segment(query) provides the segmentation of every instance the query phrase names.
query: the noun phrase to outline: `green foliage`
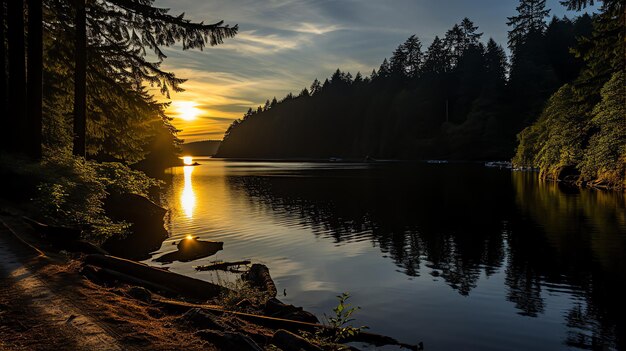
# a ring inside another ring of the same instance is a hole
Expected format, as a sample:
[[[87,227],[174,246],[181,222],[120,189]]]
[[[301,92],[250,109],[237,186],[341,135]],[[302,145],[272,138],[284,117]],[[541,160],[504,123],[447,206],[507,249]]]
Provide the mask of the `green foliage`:
[[[152,93],[156,90],[169,99],[171,91],[182,91],[181,84],[186,80],[178,78],[174,73],[162,70],[161,65],[165,58],[162,47],[181,43],[183,50],[217,45],[236,34],[238,29],[219,22],[211,24],[192,22],[181,16],[170,15],[169,10],[155,7],[153,0],[104,0],[87,2],[87,121],[87,153],[90,158],[136,163],[153,150],[173,152],[175,148],[169,148],[159,144],[175,145],[181,142],[175,136],[177,131],[171,124],[171,118],[165,115],[166,103],[157,102]],[[67,63],[73,61],[75,48],[73,44],[75,10],[72,2],[63,0],[45,0],[44,51],[44,145],[55,149],[67,149],[72,140],[73,66]],[[163,138],[163,134],[167,134],[170,138]]]
[[[564,85],[550,99],[537,122],[523,130],[518,136],[519,142],[517,153],[513,160],[514,166],[539,168],[543,178],[563,179],[567,176],[576,178],[576,183],[619,189],[625,188],[626,174],[626,100],[624,70],[624,52],[626,44],[623,31],[625,18],[623,1],[607,1],[602,8],[602,12],[593,18],[593,32],[584,37],[580,38],[578,47],[574,51],[584,64],[579,76],[570,84]],[[565,1],[569,7],[579,9],[587,5],[589,1]],[[558,25],[551,24],[554,33],[558,33]],[[582,17],[583,22],[590,19]]]
[[[576,103],[574,92],[570,85],[565,85],[551,97],[538,121],[532,126],[523,131],[520,135],[520,144],[513,162],[518,167],[538,167],[544,177],[556,179],[560,171],[569,166],[575,166],[581,161],[583,156],[586,132],[588,128],[588,116]]]
[[[47,152],[39,164],[16,157],[4,156],[0,159],[0,170],[3,174],[18,178],[24,187],[20,189],[22,200],[28,202],[27,209],[30,215],[51,224],[81,228],[84,232],[85,238],[96,243],[101,242],[111,235],[124,235],[128,227],[128,223],[116,222],[107,217],[103,208],[103,202],[109,193],[134,193],[147,196],[150,187],[159,186],[159,182],[149,178],[141,172],[135,171],[120,163],[100,163],[75,157],[68,152]]]
[[[362,331],[369,328],[366,326],[354,327],[349,324],[355,320],[351,316],[361,308],[359,307],[353,307],[347,302],[350,297],[349,293],[345,292],[337,296],[338,304],[333,310],[334,315],[330,317],[324,314],[326,324],[331,328],[332,333],[328,338],[333,342],[340,342],[356,335]]]
[[[611,79],[606,83],[601,91],[602,100],[593,108],[591,123],[591,127],[594,132],[591,137],[580,165],[582,180],[617,188],[625,188],[626,156],[626,81],[624,72],[616,72]]]

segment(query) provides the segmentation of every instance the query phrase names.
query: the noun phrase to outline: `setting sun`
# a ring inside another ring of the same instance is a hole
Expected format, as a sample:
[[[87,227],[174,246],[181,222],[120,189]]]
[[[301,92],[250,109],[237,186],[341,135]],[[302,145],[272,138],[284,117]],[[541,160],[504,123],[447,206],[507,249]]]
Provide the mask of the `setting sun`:
[[[202,113],[200,109],[196,107],[196,103],[189,101],[178,101],[173,103],[178,116],[180,118],[187,121],[195,120],[200,113]]]
[[[190,156],[184,156],[183,158],[182,156],[183,163],[186,165],[192,165],[193,163],[193,158]]]

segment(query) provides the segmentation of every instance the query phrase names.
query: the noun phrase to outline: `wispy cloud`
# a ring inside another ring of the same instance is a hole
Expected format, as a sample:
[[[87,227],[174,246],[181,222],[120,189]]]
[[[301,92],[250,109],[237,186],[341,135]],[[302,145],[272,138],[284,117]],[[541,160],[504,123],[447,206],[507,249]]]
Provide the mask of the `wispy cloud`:
[[[359,71],[367,75],[403,41],[411,34],[418,34],[426,47],[435,35],[442,35],[446,30],[466,16],[479,25],[485,39],[492,37],[502,44],[506,44],[506,17],[514,14],[517,1],[487,0],[447,0],[443,1],[399,0],[388,2],[365,0],[344,0],[340,1],[318,0],[156,0],[155,5],[171,9],[174,14],[185,12],[187,18],[208,23],[222,20],[230,24],[239,24],[240,32],[235,38],[226,40],[224,44],[201,51],[183,51],[177,46],[164,49],[168,56],[162,68],[189,80],[182,86],[187,91],[171,95],[174,101],[192,102],[201,112],[193,122],[177,118],[173,107],[174,125],[183,130],[180,136],[190,141],[221,137],[231,121],[242,116],[249,107],[256,106],[275,96],[280,98],[289,92],[298,92],[315,78],[323,79],[331,75],[336,68],[355,73]],[[558,0],[548,0],[548,6],[553,9],[552,14],[561,15],[565,13]]]

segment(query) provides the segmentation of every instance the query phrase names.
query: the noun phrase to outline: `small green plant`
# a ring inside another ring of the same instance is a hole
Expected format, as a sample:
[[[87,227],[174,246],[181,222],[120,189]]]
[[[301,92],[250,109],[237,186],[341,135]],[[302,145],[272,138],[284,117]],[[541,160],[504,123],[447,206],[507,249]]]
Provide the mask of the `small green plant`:
[[[329,317],[328,315],[324,314],[325,324],[331,328],[332,333],[329,338],[333,342],[339,342],[345,339],[355,336],[363,330],[368,329],[368,327],[366,326],[355,327],[348,324],[355,320],[352,316],[356,311],[360,310],[360,306],[353,307],[347,302],[350,297],[349,293],[345,292],[337,296],[339,302],[337,306],[333,308],[334,316]]]

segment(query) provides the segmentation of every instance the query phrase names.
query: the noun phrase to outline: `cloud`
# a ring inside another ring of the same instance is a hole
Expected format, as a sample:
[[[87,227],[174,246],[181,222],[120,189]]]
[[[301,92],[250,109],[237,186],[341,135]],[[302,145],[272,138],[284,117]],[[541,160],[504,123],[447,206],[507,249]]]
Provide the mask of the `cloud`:
[[[181,137],[193,140],[221,137],[232,121],[242,116],[248,108],[260,105],[275,96],[280,99],[289,92],[297,93],[315,78],[322,80],[329,76],[338,68],[355,74],[358,70],[367,75],[397,48],[410,34],[418,34],[426,48],[435,36],[444,34],[447,29],[467,16],[479,26],[485,40],[492,37],[501,44],[506,44],[506,17],[515,13],[516,1],[488,0],[447,0],[443,1],[399,0],[388,2],[365,0],[330,1],[326,0],[155,0],[155,6],[170,8],[173,15],[185,12],[188,19],[210,23],[222,20],[231,25],[238,24],[241,30],[235,38],[227,39],[224,44],[207,48],[203,51],[184,51],[178,46],[163,49],[167,56],[162,69],[175,72],[179,77],[189,79],[182,86],[186,92],[172,94],[172,100],[193,102],[202,113],[193,121],[173,120],[174,125],[183,130]],[[562,16],[565,12],[556,0],[549,0],[547,5],[553,9],[552,14]]]

